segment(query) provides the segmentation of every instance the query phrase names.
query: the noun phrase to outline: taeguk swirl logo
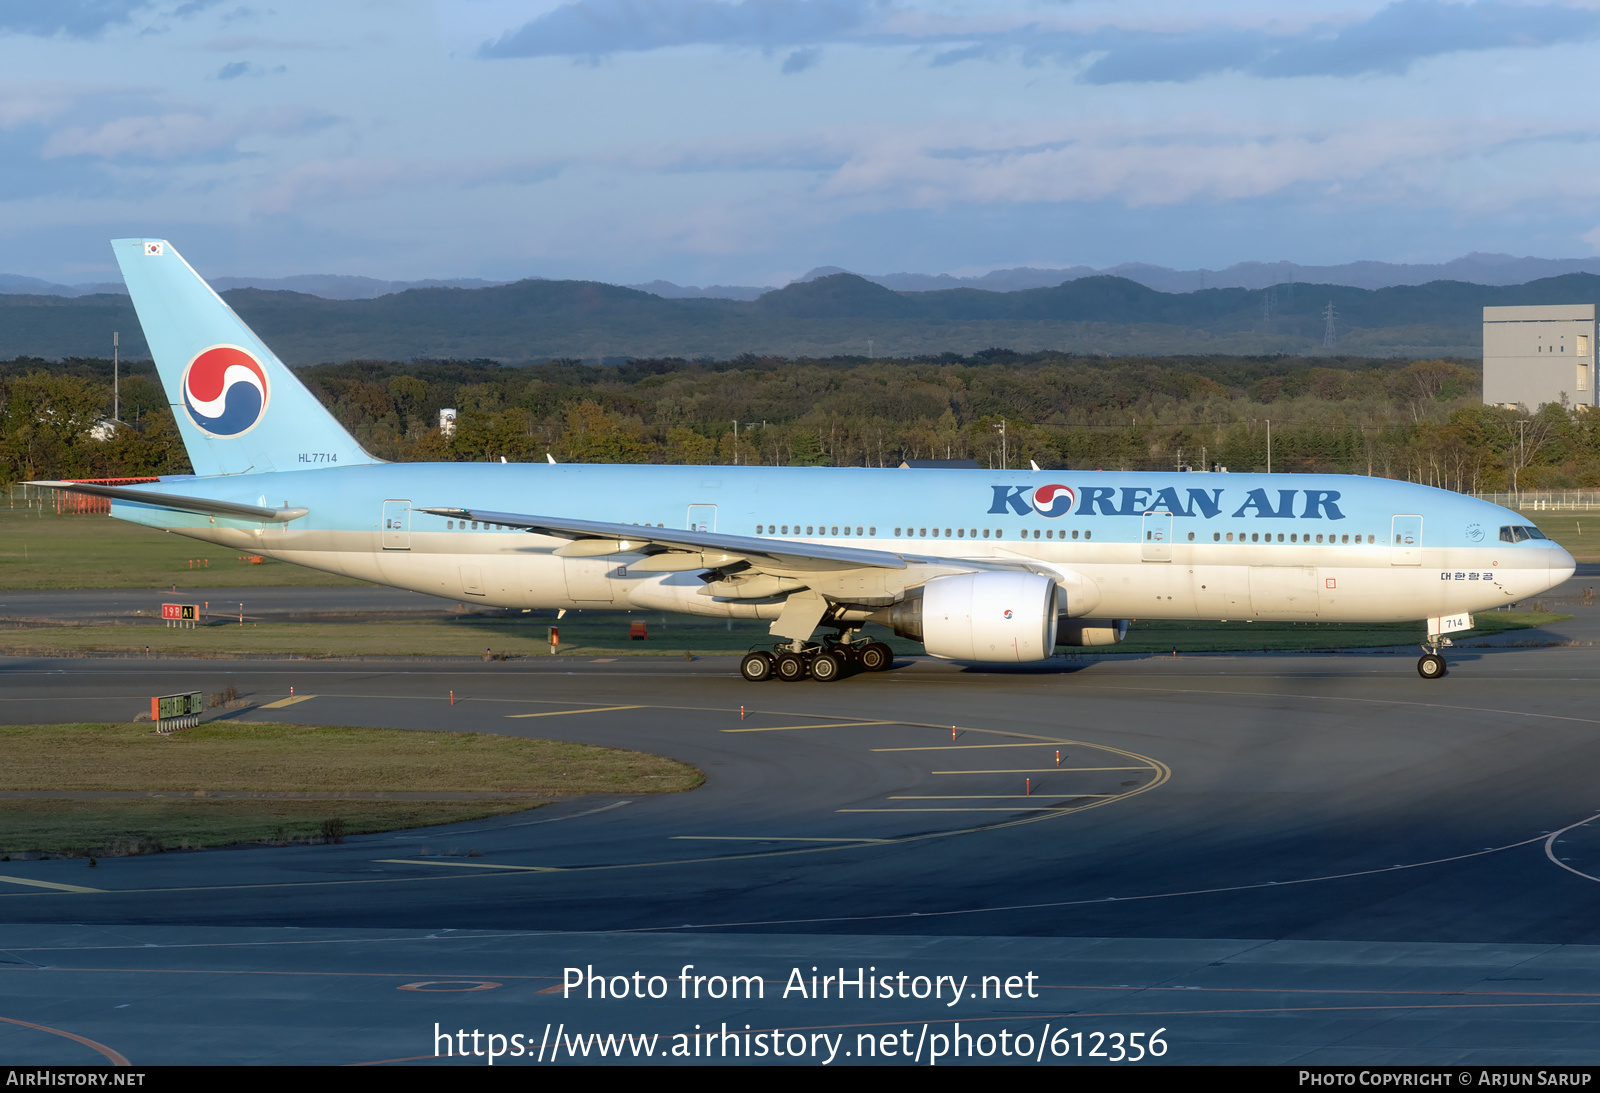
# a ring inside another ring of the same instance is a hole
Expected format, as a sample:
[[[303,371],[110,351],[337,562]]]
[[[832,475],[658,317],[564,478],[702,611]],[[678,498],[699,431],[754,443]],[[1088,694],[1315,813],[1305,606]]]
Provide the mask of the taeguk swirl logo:
[[[265,371],[253,355],[241,348],[229,345],[217,345],[204,350],[193,358],[184,372],[182,387],[185,407],[193,423],[212,437],[237,437],[247,432],[261,420],[268,404],[269,388]]]
[[[1036,488],[1029,497],[1030,504],[1039,515],[1052,518],[1060,517],[1070,513],[1075,503],[1075,493],[1070,487],[1059,484],[1049,484]]]

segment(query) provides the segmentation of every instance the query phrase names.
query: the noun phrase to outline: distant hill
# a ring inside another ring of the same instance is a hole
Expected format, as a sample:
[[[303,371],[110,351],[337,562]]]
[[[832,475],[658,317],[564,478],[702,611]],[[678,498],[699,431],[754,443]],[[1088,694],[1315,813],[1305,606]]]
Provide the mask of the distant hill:
[[[725,359],[746,353],[792,356],[867,355],[884,357],[978,351],[988,347],[1112,354],[1355,354],[1380,357],[1478,356],[1481,348],[1481,309],[1484,305],[1600,302],[1600,274],[1574,273],[1513,286],[1488,286],[1449,281],[1372,290],[1307,283],[1255,291],[1236,288],[1166,294],[1125,278],[1094,275],[1052,287],[1000,292],[961,288],[929,292],[897,292],[851,274],[836,274],[771,291],[750,302],[703,298],[677,299],[595,282],[530,280],[483,288],[418,288],[369,299],[331,300],[309,294],[248,288],[225,291],[224,298],[291,365],[355,359],[480,358],[517,362],[551,358],[706,357]],[[125,357],[146,353],[128,297],[108,293],[75,297],[0,294],[0,359],[29,354],[49,358],[107,355],[113,329],[121,332]],[[1336,346],[1324,348],[1325,308],[1331,301],[1336,313]]]
[[[971,278],[914,273],[856,274],[864,279],[898,292],[927,292],[966,287],[1002,293],[1057,286],[1066,281],[1096,276],[1118,276],[1162,292],[1182,293],[1221,288],[1261,289],[1292,284],[1317,284],[1374,289],[1447,280],[1483,285],[1515,285],[1572,273],[1600,273],[1600,258],[1548,259],[1476,252],[1444,263],[1404,264],[1364,261],[1334,265],[1305,265],[1288,262],[1240,262],[1221,270],[1196,269],[1182,270],[1136,262],[1097,269],[1089,266],[1000,268]],[[367,299],[417,288],[436,287],[481,288],[512,283],[469,278],[395,281],[348,275],[310,274],[276,278],[219,276],[209,281],[218,292],[239,287],[299,292],[331,299]],[[686,286],[661,279],[622,286],[669,299],[724,299],[752,301],[776,289],[772,286]],[[73,296],[126,292],[120,281],[67,285],[14,274],[0,274],[0,293]],[[805,282],[854,271],[823,265],[796,279]]]
[[[962,287],[1007,292],[1060,285],[1064,281],[1104,275],[1122,277],[1163,292],[1190,292],[1213,288],[1261,289],[1295,283],[1336,285],[1371,289],[1451,280],[1483,285],[1512,285],[1579,272],[1600,274],[1600,257],[1577,259],[1548,259],[1496,254],[1474,253],[1443,263],[1410,264],[1364,261],[1335,265],[1306,265],[1287,262],[1241,262],[1220,270],[1196,269],[1182,270],[1142,263],[1126,263],[1098,269],[1082,265],[1046,268],[1024,267],[993,270],[980,276],[962,277],[914,273],[862,274],[865,279],[897,291],[935,291]],[[770,289],[726,286],[683,288],[662,280],[646,285],[629,286],[669,297],[685,295],[751,299]],[[813,269],[798,280],[805,281],[849,271],[835,265]]]
[[[246,287],[299,292],[331,299],[355,299],[372,298],[420,287],[446,287],[477,288],[510,283],[477,279],[461,279],[406,281],[389,281],[357,276],[311,274],[279,278],[217,277],[208,282],[218,291]],[[71,285],[57,284],[36,278],[0,273],[0,294],[29,294],[73,297],[108,293],[125,294],[127,290],[121,281]]]

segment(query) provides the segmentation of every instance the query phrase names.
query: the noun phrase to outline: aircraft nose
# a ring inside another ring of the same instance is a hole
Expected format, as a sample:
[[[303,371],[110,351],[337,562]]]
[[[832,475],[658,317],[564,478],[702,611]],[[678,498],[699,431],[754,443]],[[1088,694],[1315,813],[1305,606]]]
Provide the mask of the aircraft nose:
[[[1559,585],[1573,576],[1576,566],[1575,560],[1568,551],[1555,543],[1550,543],[1549,548],[1549,577],[1552,587]]]

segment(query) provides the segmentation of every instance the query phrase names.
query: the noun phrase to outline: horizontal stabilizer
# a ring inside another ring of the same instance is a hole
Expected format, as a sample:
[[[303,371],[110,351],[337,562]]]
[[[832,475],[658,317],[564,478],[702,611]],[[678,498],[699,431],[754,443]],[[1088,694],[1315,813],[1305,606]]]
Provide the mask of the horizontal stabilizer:
[[[63,481],[32,481],[25,485],[44,487],[192,513],[274,523],[286,523],[309,513],[307,508],[276,508],[143,490],[136,487],[121,487]]]

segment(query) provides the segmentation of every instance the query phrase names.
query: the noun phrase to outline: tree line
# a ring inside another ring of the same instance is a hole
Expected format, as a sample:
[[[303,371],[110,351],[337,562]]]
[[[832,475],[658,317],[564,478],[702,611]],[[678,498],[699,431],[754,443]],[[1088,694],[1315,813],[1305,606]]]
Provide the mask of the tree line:
[[[1552,404],[1531,414],[1481,405],[1477,362],[1275,357],[1091,357],[996,350],[887,361],[845,356],[825,359],[635,360],[608,368],[567,360],[517,367],[486,361],[355,361],[299,368],[298,376],[371,453],[395,461],[544,461],[704,464],[895,466],[904,458],[970,458],[985,466],[1144,470],[1220,464],[1238,472],[1268,469],[1283,472],[1342,472],[1405,479],[1463,491],[1600,486],[1600,417]],[[0,364],[0,471],[7,481],[187,473],[189,468],[171,412],[149,361],[122,365],[120,422],[110,425],[111,361],[19,358]],[[453,436],[440,432],[439,410],[458,411]]]

